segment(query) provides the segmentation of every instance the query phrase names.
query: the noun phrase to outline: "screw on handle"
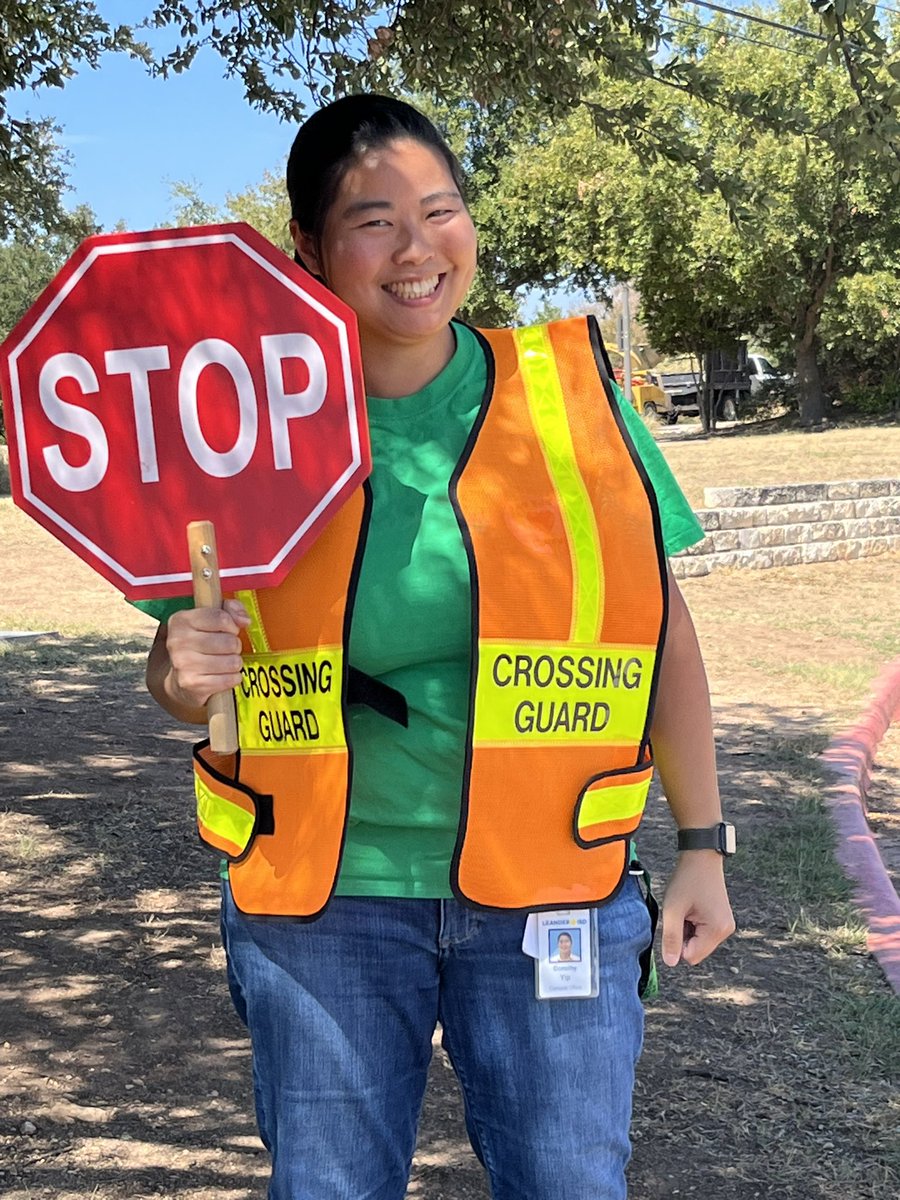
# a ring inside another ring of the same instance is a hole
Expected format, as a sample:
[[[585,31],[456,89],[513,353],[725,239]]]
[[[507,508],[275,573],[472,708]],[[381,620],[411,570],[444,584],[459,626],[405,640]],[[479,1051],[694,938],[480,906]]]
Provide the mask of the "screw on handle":
[[[187,535],[193,582],[194,603],[198,607],[221,607],[223,602],[218,566],[214,525],[208,521],[196,521],[188,524]],[[215,752],[226,754],[236,752],[238,748],[238,735],[233,692],[220,692],[210,697],[207,705],[210,747]]]

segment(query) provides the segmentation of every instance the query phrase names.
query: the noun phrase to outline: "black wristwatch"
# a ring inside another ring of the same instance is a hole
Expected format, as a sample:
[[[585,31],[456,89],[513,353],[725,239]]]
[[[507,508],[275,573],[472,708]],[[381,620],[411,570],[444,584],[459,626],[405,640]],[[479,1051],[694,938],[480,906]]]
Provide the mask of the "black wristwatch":
[[[736,845],[735,825],[726,822],[721,822],[715,825],[704,828],[688,828],[678,830],[677,839],[677,847],[679,851],[705,849],[711,849],[728,858],[735,853]]]

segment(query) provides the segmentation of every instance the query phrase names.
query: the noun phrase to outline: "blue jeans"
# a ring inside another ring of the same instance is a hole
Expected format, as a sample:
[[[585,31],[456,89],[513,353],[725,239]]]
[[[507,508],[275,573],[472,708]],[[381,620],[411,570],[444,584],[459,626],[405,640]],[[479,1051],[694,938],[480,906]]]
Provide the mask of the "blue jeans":
[[[316,923],[246,916],[236,909],[226,883],[223,895],[223,933],[232,998],[251,1034],[255,1099],[260,1133],[273,1158],[269,1200],[401,1200],[405,1195],[436,1022],[441,1022],[445,1047],[462,1086],[468,1133],[498,1200],[623,1200],[634,1070],[641,1047],[644,1017],[637,991],[639,954],[649,943],[651,923],[635,879],[629,878],[617,897],[600,910],[600,996],[595,999],[535,999],[533,961],[522,952],[523,915],[473,911],[451,900],[410,900],[337,897]]]

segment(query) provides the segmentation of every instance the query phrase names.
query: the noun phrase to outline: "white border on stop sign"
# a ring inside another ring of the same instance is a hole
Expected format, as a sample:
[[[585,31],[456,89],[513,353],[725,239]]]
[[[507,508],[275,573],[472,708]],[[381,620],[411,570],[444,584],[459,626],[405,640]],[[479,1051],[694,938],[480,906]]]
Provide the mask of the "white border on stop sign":
[[[215,244],[231,243],[316,311],[336,329],[339,340],[347,397],[347,412],[352,454],[350,464],[274,558],[265,564],[248,567],[235,566],[221,569],[222,578],[268,573],[275,570],[293,548],[302,538],[362,463],[358,424],[356,420],[356,401],[346,325],[323,305],[240,238],[237,233],[221,233],[95,246],[69,278],[16,349],[9,356],[12,404],[18,443],[22,450],[18,455],[23,494],[30,502],[86,549],[134,586],[188,583],[193,579],[190,571],[155,576],[135,576],[32,493],[29,475],[17,361],[99,256],[162,249],[172,249]]]

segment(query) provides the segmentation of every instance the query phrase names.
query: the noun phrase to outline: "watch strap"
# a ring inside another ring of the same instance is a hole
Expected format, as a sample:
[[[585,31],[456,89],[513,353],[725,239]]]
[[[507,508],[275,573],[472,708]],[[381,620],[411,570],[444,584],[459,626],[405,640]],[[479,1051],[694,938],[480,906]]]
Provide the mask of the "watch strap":
[[[726,822],[720,822],[715,825],[703,828],[687,828],[678,830],[677,839],[677,847],[679,851],[690,850],[712,849],[725,856],[732,856],[735,851],[735,835],[734,826]]]

